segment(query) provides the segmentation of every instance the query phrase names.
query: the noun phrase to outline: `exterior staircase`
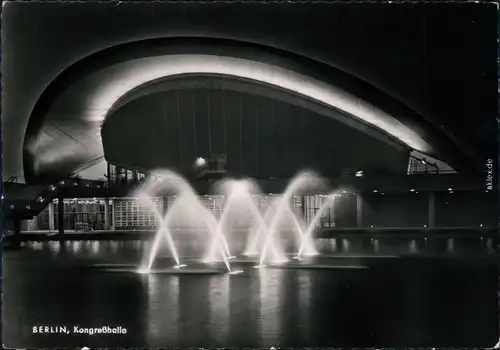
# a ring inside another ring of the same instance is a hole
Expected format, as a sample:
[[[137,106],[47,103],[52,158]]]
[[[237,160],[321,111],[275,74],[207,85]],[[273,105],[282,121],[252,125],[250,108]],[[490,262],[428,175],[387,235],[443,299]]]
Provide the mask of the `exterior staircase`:
[[[7,221],[16,218],[23,220],[31,219],[36,216],[58,195],[57,187],[53,185],[41,184],[28,184],[18,183],[12,178],[2,183],[3,187],[2,207],[3,215],[3,219]]]
[[[61,180],[50,184],[33,184],[17,183],[15,177],[3,182],[2,210],[4,223],[17,219],[24,220],[28,220],[34,218],[44,210],[50,202],[59,197],[63,197],[67,198],[72,195],[79,197],[86,194],[90,197],[97,197],[106,195],[107,188],[105,181],[97,181],[74,179]]]

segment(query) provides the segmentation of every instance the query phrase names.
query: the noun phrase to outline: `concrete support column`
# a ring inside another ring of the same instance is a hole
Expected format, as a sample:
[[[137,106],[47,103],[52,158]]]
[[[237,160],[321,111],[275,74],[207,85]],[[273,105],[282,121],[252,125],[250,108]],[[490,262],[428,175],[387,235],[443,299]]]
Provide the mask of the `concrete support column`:
[[[114,199],[112,199],[107,203],[111,202],[110,208],[111,212],[111,229],[112,231],[116,230],[116,204]]]
[[[22,221],[20,217],[19,216],[15,216],[13,219],[13,226],[14,236],[12,242],[14,247],[19,247],[21,243],[21,227]]]
[[[58,199],[58,232],[61,237],[64,233],[64,200],[62,196],[61,195]]]
[[[356,196],[356,224],[358,228],[364,227],[363,226],[363,204],[362,197],[360,193],[357,193]]]
[[[110,199],[106,198],[104,200],[104,230],[110,230],[110,205],[109,200]]]
[[[436,192],[432,191],[428,193],[428,227],[435,227],[435,193]],[[437,248],[437,244],[436,237],[433,236],[435,235],[429,235],[429,236],[425,238],[424,244],[427,248],[427,250],[431,252],[435,252]]]
[[[428,227],[434,227],[435,225],[435,192],[431,191],[430,193],[429,191],[428,204]]]
[[[49,231],[53,232],[55,229],[55,220],[54,203],[52,200],[48,205],[48,219]]]
[[[334,197],[332,201],[331,208],[330,206],[329,213],[329,219],[328,217],[329,223],[329,227],[336,227],[336,214],[335,216],[336,208],[336,197]]]

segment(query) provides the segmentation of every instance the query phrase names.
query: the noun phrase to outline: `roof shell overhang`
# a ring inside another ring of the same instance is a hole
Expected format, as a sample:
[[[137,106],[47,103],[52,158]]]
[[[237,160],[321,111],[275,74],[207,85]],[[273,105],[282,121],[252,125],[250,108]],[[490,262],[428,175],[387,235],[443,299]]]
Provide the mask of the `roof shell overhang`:
[[[37,165],[46,162],[64,162],[65,157],[74,157],[70,162],[76,168],[86,161],[91,161],[103,155],[100,139],[100,127],[113,106],[126,95],[138,88],[166,77],[175,77],[193,74],[204,74],[234,77],[267,85],[302,96],[321,105],[333,108],[398,140],[409,148],[445,161],[456,169],[465,168],[471,163],[467,153],[440,131],[405,105],[354,77],[333,68],[291,53],[262,46],[224,40],[184,39],[154,39],[121,45],[100,51],[72,65],[58,76],[41,95],[31,114],[24,145],[24,168],[26,179],[37,175]],[[83,141],[69,142],[64,151],[50,146],[49,138],[40,137],[44,128],[50,124],[65,125]]]

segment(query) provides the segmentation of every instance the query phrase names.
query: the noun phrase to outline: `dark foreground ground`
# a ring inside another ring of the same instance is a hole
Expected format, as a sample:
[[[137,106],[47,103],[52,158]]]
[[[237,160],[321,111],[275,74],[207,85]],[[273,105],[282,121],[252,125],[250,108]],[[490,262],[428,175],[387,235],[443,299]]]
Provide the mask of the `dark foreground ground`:
[[[427,255],[410,243],[405,255],[400,245],[394,248],[393,256],[386,244],[383,255],[360,250],[340,253],[325,250],[323,256],[295,267],[255,269],[252,263],[243,261],[235,262],[233,268],[243,270],[242,274],[230,275],[221,273],[176,275],[168,274],[141,275],[136,273],[111,271],[95,264],[138,264],[150,248],[150,241],[73,241],[69,242],[30,242],[22,250],[5,251],[3,267],[3,342],[7,348],[80,347],[268,347],[273,346],[294,347],[492,347],[498,340],[497,259],[495,253],[479,250],[474,254],[466,254],[446,249],[440,254]],[[119,326],[127,330],[127,334],[105,335],[73,334],[74,326],[86,327]],[[70,334],[32,334],[33,326],[66,326]],[[182,255],[196,255],[192,242],[180,242]],[[157,265],[172,266],[169,258],[160,258]]]

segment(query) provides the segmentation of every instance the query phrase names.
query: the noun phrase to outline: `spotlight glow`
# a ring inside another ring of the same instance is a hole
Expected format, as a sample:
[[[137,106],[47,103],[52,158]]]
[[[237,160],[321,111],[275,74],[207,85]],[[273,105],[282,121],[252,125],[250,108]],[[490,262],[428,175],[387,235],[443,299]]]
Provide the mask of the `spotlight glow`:
[[[239,58],[210,55],[188,54],[173,54],[132,60],[122,64],[125,69],[121,70],[115,79],[110,80],[95,89],[86,119],[93,122],[103,122],[108,113],[119,99],[132,90],[144,84],[164,77],[188,74],[214,74],[232,76],[272,85],[301,95],[340,110],[393,136],[411,148],[423,152],[431,151],[430,145],[411,129],[398,121],[389,114],[345,91],[305,75],[277,66]]]
[[[243,270],[237,270],[229,272],[229,275],[235,275],[243,273]]]
[[[200,157],[198,157],[195,161],[194,165],[196,166],[194,167],[202,167],[207,164],[206,160],[204,158]]]
[[[174,267],[175,269],[179,269],[188,266],[185,264],[178,264],[180,265],[175,265]]]
[[[142,268],[137,271],[139,274],[149,274],[150,272],[150,270],[146,268]]]

